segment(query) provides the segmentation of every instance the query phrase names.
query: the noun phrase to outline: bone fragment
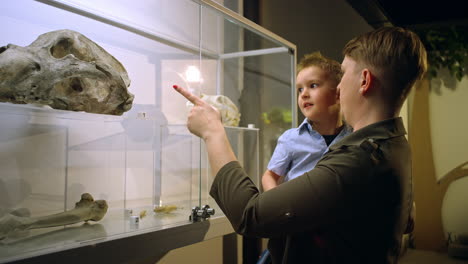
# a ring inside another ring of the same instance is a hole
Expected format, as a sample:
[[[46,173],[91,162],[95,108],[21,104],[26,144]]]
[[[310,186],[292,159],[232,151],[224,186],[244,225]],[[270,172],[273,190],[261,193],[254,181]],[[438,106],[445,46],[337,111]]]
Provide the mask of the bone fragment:
[[[71,210],[47,216],[37,217],[28,217],[20,216],[10,213],[3,216],[0,220],[0,239],[4,238],[11,232],[18,230],[26,230],[30,229],[50,227],[74,224],[82,221],[86,222],[91,220],[94,221],[98,221],[102,219],[106,213],[108,208],[107,202],[104,200],[100,200],[94,201],[93,197],[88,192],[81,195],[81,200],[75,204],[75,208]]]
[[[156,213],[170,213],[178,209],[179,208],[175,205],[165,205],[163,206],[159,206],[154,208],[153,211]]]
[[[147,213],[147,212],[148,211],[144,210],[140,212],[139,216],[141,219],[145,217]]]

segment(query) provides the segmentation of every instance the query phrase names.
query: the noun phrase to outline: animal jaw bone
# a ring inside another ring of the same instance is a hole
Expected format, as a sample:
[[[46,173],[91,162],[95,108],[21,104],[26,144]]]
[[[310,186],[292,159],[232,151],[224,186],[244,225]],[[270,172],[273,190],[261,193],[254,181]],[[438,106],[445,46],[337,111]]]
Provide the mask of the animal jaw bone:
[[[80,33],[69,30],[57,30],[40,35],[37,39],[28,46],[22,47],[10,44],[0,48],[0,102],[9,102],[19,104],[29,103],[34,104],[46,105],[57,109],[116,115],[120,115],[131,109],[134,96],[126,88],[131,84],[125,69],[120,62],[98,45]]]
[[[100,200],[94,201],[93,197],[88,193],[81,194],[81,200],[75,204],[75,208],[71,210],[60,213],[47,216],[37,217],[32,217],[20,216],[15,213],[9,213],[0,218],[0,239],[3,239],[10,233],[17,230],[25,230],[38,228],[42,228],[74,224],[80,222],[94,221],[98,221],[102,219],[106,213],[108,208],[107,202],[104,200]]]

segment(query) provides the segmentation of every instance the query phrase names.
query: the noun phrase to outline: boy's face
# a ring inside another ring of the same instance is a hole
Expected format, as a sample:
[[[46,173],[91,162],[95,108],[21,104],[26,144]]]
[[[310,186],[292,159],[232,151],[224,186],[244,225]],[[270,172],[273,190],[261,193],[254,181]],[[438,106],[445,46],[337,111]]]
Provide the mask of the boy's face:
[[[347,56],[346,55],[342,63],[342,67],[343,75],[338,87],[341,109],[345,120],[352,126],[353,121],[351,116],[352,114],[352,109],[355,109],[358,105],[360,101],[358,95],[359,97],[360,79],[360,67],[355,60]]]
[[[298,73],[296,80],[296,87],[298,95],[298,106],[305,117],[309,120],[315,122],[319,122],[328,120],[331,118],[335,118],[339,113],[339,107],[337,98],[336,81],[329,77],[329,73],[316,66],[311,66],[306,68],[305,68]]]

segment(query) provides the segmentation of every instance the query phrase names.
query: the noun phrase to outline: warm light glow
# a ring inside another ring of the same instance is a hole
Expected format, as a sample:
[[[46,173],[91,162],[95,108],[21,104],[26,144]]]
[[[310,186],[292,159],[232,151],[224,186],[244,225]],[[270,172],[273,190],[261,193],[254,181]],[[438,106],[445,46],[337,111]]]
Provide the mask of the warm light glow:
[[[200,73],[199,69],[195,66],[189,66],[185,72],[185,77],[187,82],[195,83],[199,83],[202,82],[201,74]]]

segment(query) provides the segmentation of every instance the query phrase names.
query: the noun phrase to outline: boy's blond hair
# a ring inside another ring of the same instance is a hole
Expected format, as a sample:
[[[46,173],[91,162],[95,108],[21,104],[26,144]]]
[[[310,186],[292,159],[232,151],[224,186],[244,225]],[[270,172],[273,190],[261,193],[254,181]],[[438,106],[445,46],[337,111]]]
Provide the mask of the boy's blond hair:
[[[297,74],[302,70],[309,67],[314,66],[318,67],[327,72],[331,78],[335,80],[337,85],[341,80],[342,74],[341,67],[340,63],[334,60],[324,56],[318,51],[306,55],[302,58],[297,67]]]
[[[370,67],[371,71],[382,80],[384,95],[396,106],[400,106],[406,98],[415,81],[423,77],[427,69],[427,54],[424,46],[420,39],[414,32],[398,27],[383,27],[355,38],[349,41],[345,46],[343,50],[343,55],[351,58],[363,67]]]

